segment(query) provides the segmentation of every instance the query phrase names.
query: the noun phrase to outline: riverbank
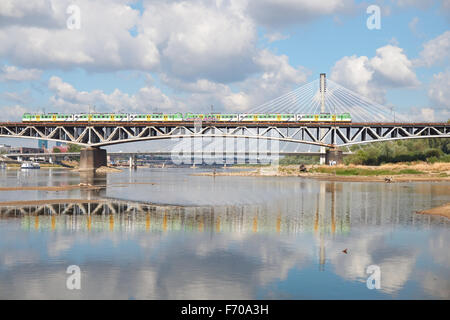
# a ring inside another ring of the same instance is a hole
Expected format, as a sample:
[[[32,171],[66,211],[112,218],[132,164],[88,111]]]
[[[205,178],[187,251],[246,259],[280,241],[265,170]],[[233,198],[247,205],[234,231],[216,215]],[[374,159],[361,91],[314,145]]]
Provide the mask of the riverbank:
[[[123,171],[114,167],[106,166],[102,166],[92,171],[95,171],[95,173],[107,173],[119,172]],[[73,169],[72,170],[72,171],[79,172],[85,172],[88,170],[84,170],[77,168]]]
[[[433,215],[442,216],[450,219],[450,203],[445,204],[445,205],[430,209],[417,212],[418,214]]]
[[[0,187],[0,192],[3,191],[22,191],[26,190],[43,191],[66,191],[80,189],[88,190],[92,190],[101,189],[106,187],[106,185],[93,185],[81,183],[79,184],[75,185],[71,185],[49,186],[30,186],[8,187]]]
[[[76,203],[80,204],[85,203],[105,203],[109,202],[105,199],[98,199],[93,200],[83,199],[75,199],[67,198],[65,199],[57,199],[35,200],[26,200],[8,201],[0,202],[0,207],[9,206],[19,206],[42,205],[63,204],[70,203],[74,204]]]
[[[410,163],[386,164],[379,166],[345,165],[331,166],[309,165],[305,166],[306,171],[301,171],[299,166],[265,166],[257,168],[247,168],[251,170],[230,172],[212,172],[200,173],[196,175],[215,176],[281,176],[285,177],[288,176],[319,179],[334,181],[346,181],[387,182],[426,181],[450,181],[450,163],[438,163],[430,164],[422,162]]]
[[[71,169],[71,167],[68,167],[56,164],[51,164],[39,163],[40,167],[40,169]],[[17,164],[16,163],[12,164],[7,164],[6,168],[4,169],[11,170],[21,170],[21,164]]]

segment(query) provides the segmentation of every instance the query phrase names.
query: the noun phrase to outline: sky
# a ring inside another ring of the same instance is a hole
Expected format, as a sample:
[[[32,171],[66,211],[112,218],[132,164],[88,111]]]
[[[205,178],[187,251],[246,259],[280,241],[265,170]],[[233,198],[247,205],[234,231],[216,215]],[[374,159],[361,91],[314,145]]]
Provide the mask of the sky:
[[[95,110],[99,112],[209,112],[212,104],[217,112],[244,112],[318,78],[320,73],[326,73],[328,78],[357,93],[383,105],[391,107],[412,120],[445,121],[450,118],[450,0],[376,0],[372,1],[334,0],[137,0],[1,0],[0,7],[0,121],[19,120],[24,112],[56,112],[75,113]],[[381,14],[368,10],[368,6],[376,6]],[[379,16],[380,26],[373,24]]]

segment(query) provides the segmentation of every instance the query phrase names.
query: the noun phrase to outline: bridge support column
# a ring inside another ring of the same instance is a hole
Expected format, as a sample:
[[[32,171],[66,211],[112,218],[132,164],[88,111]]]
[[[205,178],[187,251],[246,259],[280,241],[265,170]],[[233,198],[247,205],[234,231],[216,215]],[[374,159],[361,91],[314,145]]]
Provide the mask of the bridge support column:
[[[137,167],[136,161],[136,157],[134,155],[130,155],[129,160],[129,165],[130,169],[132,168],[136,169]]]
[[[343,161],[343,152],[337,149],[328,149],[326,150],[325,159],[327,165],[328,163],[329,165],[330,161],[335,161],[337,165],[338,164],[341,164]],[[321,156],[322,158],[322,155]]]
[[[326,156],[328,150],[324,147],[320,147],[320,165],[323,165],[327,163]]]
[[[107,166],[107,151],[99,148],[87,147],[89,148],[82,149],[80,153],[80,162],[79,169],[85,171],[94,170],[102,166]]]

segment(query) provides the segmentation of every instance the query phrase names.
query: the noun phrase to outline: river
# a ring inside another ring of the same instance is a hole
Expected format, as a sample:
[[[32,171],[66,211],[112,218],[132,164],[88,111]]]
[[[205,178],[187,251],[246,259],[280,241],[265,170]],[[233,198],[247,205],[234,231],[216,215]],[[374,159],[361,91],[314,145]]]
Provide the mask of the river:
[[[0,191],[0,202],[42,200],[50,204],[24,202],[0,207],[0,299],[362,299],[450,299],[450,221],[446,218],[415,213],[450,202],[450,184],[445,182],[382,183],[364,182],[331,182],[293,177],[194,176],[207,169],[172,168],[160,169],[141,168],[103,175],[89,176],[62,169],[20,170],[0,170],[0,187],[61,186],[85,183],[100,186],[95,190],[77,189],[60,191],[30,190]],[[68,290],[67,283],[67,267],[77,265],[81,272],[81,289]],[[375,267],[379,272],[379,286],[371,289],[367,282]]]

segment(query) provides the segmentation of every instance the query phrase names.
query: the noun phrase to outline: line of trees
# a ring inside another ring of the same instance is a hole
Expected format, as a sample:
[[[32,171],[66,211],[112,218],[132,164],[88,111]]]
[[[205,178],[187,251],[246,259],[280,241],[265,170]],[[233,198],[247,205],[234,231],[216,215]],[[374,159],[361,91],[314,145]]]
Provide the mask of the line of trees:
[[[379,165],[385,163],[407,162],[418,161],[425,161],[430,163],[439,162],[450,162],[450,138],[433,138],[431,139],[414,139],[385,142],[372,143],[362,146],[355,146],[350,148],[355,153],[344,158],[344,163],[349,164],[374,165]]]
[[[280,158],[279,164],[282,165],[291,165],[306,164],[304,165],[311,164],[318,164],[320,160],[318,156],[307,156],[300,155],[296,156],[286,156],[281,159]]]
[[[385,142],[381,142],[369,143],[365,145],[353,146],[349,149],[354,153],[343,158],[345,164],[369,165],[380,165],[384,163],[410,162],[417,161],[425,161],[429,163],[440,162],[450,162],[450,138],[433,138],[431,139],[414,139]],[[279,160],[279,165],[319,164],[319,156],[287,156]]]

